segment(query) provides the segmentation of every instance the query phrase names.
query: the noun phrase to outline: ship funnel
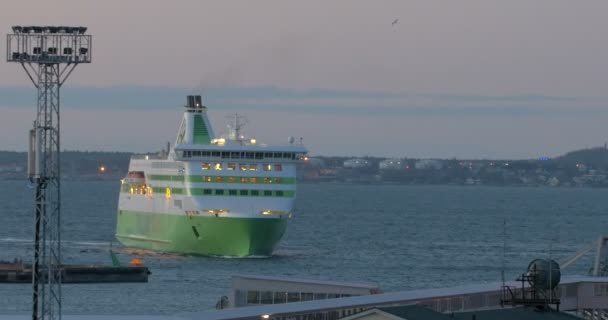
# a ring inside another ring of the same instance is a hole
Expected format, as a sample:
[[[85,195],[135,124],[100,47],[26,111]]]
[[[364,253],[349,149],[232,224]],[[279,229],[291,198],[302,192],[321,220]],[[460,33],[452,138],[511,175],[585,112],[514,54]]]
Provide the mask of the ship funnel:
[[[195,109],[203,108],[204,107],[202,104],[202,97],[199,95],[188,95],[187,98],[187,103],[186,107],[188,108]]]

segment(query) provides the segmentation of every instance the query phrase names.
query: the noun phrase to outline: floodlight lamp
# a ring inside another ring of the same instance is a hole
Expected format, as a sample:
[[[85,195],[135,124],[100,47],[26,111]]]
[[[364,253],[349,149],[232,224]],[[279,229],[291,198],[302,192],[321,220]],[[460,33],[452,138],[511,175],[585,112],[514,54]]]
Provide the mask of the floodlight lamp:
[[[13,26],[12,29],[14,33],[21,33],[22,29],[22,27],[20,26]]]
[[[79,27],[78,26],[78,30],[79,34],[83,34],[87,31],[87,27],[81,27],[83,26]]]

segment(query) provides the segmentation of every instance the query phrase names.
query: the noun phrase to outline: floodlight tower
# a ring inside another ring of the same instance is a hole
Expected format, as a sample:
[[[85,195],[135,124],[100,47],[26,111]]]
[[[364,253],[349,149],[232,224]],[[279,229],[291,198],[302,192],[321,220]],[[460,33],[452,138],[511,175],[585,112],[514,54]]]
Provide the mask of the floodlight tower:
[[[61,284],[62,280],[60,216],[61,201],[60,182],[60,88],[78,64],[92,62],[92,36],[86,34],[87,27],[43,26],[12,26],[13,33],[7,35],[7,62],[20,63],[37,89],[37,116],[29,136],[28,163],[28,176],[35,185],[34,256],[32,267],[33,302],[32,319],[61,319]]]

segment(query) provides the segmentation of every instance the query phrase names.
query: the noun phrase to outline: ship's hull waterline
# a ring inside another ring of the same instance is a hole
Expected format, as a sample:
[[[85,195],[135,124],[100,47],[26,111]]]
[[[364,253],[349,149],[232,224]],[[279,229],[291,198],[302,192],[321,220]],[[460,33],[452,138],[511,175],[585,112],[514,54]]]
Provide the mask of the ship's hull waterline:
[[[236,218],[208,216],[194,216],[190,217],[177,215],[120,210],[118,214],[116,238],[125,246],[134,247],[158,251],[193,255],[246,257],[251,256],[271,256],[274,249],[286,230],[288,218]]]

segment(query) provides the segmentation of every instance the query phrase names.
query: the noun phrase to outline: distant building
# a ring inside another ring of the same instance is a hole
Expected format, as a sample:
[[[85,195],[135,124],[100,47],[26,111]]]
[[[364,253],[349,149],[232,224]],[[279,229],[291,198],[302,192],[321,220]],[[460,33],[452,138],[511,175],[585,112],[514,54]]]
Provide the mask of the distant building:
[[[306,163],[307,166],[318,168],[325,168],[326,166],[325,162],[322,158],[314,157],[310,157]]]
[[[559,186],[560,182],[556,177],[550,177],[552,178],[548,179],[547,184],[552,187],[556,187]]]
[[[382,170],[399,170],[403,168],[403,161],[399,159],[386,159],[379,162],[379,169]]]
[[[9,164],[3,165],[0,165],[0,172],[4,172],[17,173],[23,172],[23,167],[17,164],[13,163]]]
[[[370,166],[370,162],[368,160],[359,158],[355,158],[351,159],[344,161],[343,166],[345,168],[365,168]]]
[[[423,159],[415,162],[415,166],[414,164],[415,169],[421,170],[426,169],[430,169],[439,170],[443,168],[443,162],[439,160],[431,159]]]

